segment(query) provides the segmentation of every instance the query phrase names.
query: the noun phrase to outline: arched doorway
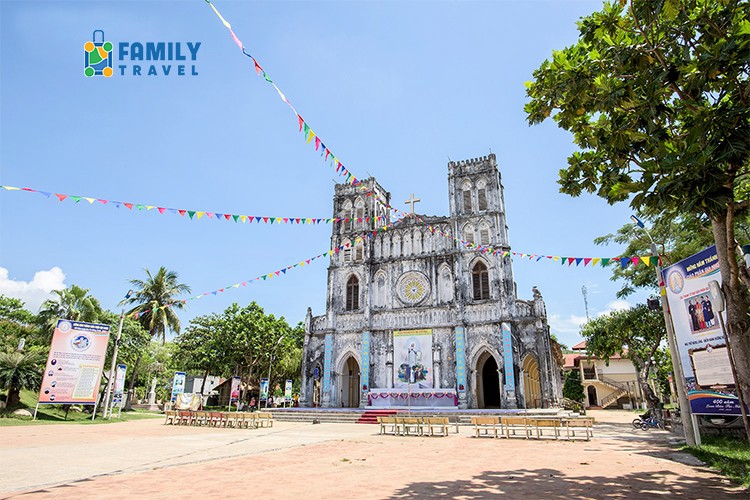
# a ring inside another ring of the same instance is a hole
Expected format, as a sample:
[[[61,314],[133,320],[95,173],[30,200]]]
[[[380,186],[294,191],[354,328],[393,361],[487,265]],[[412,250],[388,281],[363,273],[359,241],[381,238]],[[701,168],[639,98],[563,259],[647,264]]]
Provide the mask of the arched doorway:
[[[539,367],[537,361],[531,355],[527,355],[524,360],[522,367],[524,379],[524,388],[525,404],[526,408],[537,408],[541,407],[541,389]]]
[[[341,407],[359,407],[360,401],[360,371],[359,366],[356,360],[353,356],[349,356],[343,368],[341,375]]]
[[[476,378],[477,376],[477,408],[501,408],[500,381],[498,366],[495,359],[492,355],[485,351],[480,357],[477,363]]]
[[[587,386],[587,392],[589,404],[589,406],[598,406],[598,401],[596,388],[592,385]]]

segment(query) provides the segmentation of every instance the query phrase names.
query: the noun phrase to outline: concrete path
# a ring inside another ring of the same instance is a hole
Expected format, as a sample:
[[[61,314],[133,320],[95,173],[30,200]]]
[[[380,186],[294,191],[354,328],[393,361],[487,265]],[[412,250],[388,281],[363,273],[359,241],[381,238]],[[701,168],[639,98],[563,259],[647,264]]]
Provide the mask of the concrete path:
[[[676,441],[668,432],[634,430],[630,425],[632,412],[597,412],[594,441],[570,441],[474,438],[469,427],[444,438],[379,436],[375,425],[276,423],[273,428],[250,430],[164,426],[161,419],[132,421],[111,425],[61,425],[0,427],[0,498],[44,497],[105,498],[172,498],[176,496],[296,498],[391,498],[446,497],[473,499],[498,497],[557,498],[640,498],[674,496],[685,498],[748,498],[748,493],[705,468],[691,456],[674,451]]]

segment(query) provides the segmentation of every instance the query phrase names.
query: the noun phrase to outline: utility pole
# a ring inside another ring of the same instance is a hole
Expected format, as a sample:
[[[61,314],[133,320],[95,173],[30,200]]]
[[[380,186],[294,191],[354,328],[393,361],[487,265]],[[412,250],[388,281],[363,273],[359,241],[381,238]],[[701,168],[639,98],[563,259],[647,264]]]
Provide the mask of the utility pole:
[[[110,411],[110,418],[111,416],[111,410],[110,406],[111,400],[111,391],[114,385],[115,371],[119,346],[122,330],[124,319],[125,309],[125,305],[123,305],[121,313],[118,331],[114,346],[114,349],[112,357],[111,368],[109,374],[107,386],[105,391],[104,410],[102,418],[106,418],[108,410]],[[134,290],[129,290],[125,296],[125,300],[129,299]]]
[[[590,320],[587,296],[587,289],[585,285],[583,285],[582,288],[582,293],[584,301],[586,317],[588,322]]]
[[[687,445],[693,447],[700,442],[700,436],[697,429],[693,424],[692,412],[686,391],[684,374],[681,361],[677,347],[676,337],[667,301],[665,284],[662,275],[660,258],[656,244],[642,221],[636,215],[631,215],[631,220],[646,233],[650,241],[652,256],[655,260],[655,268],[657,280],[660,291],[661,304],[666,326],[668,341],[674,372],[676,378],[675,383],[678,395],[681,419],[685,435]]]

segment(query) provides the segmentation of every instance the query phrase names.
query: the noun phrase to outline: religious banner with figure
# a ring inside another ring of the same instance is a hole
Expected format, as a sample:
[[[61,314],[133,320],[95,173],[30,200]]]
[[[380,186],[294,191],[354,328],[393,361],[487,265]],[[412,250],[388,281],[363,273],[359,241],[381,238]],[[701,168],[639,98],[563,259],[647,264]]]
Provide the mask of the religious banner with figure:
[[[233,402],[239,401],[240,397],[241,377],[237,376],[233,376],[230,388],[230,404],[235,403]]]
[[[171,396],[171,400],[172,402],[176,401],[178,395],[184,393],[186,377],[186,372],[175,372],[173,380],[173,386]]]
[[[737,415],[741,414],[725,339],[719,314],[714,308],[720,293],[721,278],[716,247],[712,246],[663,270],[662,274],[669,306],[673,321],[678,351],[681,360],[692,413],[707,415]]]
[[[123,396],[125,384],[126,371],[127,367],[123,364],[118,364],[116,367],[116,371],[114,387],[114,394],[112,404],[115,405],[121,405],[123,401]]]
[[[394,369],[396,373],[394,380],[394,387],[413,387],[423,389],[433,387],[432,376],[432,329],[422,329],[420,330],[405,330],[393,332],[394,354]]]
[[[267,378],[262,378],[260,384],[260,389],[259,400],[261,401],[265,401],[268,399],[269,389],[269,379]]]
[[[95,405],[97,398],[109,337],[109,325],[80,322],[59,319],[55,328],[40,390],[38,404],[72,404]]]
[[[292,380],[286,380],[285,383],[285,393],[284,391],[285,398],[285,402],[292,402],[293,382]]]

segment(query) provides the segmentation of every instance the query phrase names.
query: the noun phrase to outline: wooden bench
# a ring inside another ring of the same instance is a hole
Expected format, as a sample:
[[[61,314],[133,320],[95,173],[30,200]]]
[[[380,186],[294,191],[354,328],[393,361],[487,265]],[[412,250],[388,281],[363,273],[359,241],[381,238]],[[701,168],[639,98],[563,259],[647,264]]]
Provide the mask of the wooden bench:
[[[193,425],[202,426],[207,424],[208,418],[208,412],[204,411],[196,411],[194,414],[193,421]]]
[[[400,427],[400,430],[403,435],[421,435],[422,431],[422,419],[418,417],[396,417],[397,423]]]
[[[426,430],[430,436],[434,435],[435,430],[439,431],[441,436],[448,436],[448,429],[449,421],[448,417],[424,417],[423,419],[421,432],[424,436]]]
[[[559,439],[561,430],[562,421],[558,418],[531,418],[530,421],[531,425],[536,431],[536,438],[541,439],[544,435],[544,429],[551,429],[555,439]]]
[[[165,413],[165,420],[164,425],[169,424],[173,425],[177,423],[178,417],[177,411],[173,410],[167,410],[163,413]]]
[[[255,415],[256,423],[256,427],[273,427],[273,415],[269,412],[257,412]]]
[[[571,432],[574,439],[576,430],[583,432],[587,441],[593,438],[593,432],[594,418],[567,418],[562,420],[561,424],[566,428],[566,438],[571,440]]]
[[[496,439],[498,436],[498,430],[502,431],[502,426],[499,421],[499,418],[495,416],[471,416],[471,423],[474,425],[475,437],[480,437],[480,431],[483,431],[485,436],[490,436],[489,432],[492,431]]]
[[[400,435],[400,427],[397,421],[397,418],[393,416],[378,416],[377,419],[380,429],[379,434],[385,434]]]
[[[514,438],[516,435],[516,430],[523,430],[525,439],[529,439],[531,429],[529,423],[529,419],[525,417],[501,417],[500,421],[501,423],[501,427],[504,427],[505,433],[507,438],[510,438],[510,433],[512,430]]]
[[[181,425],[191,425],[193,420],[193,413],[190,411],[178,411],[178,423]]]
[[[210,412],[209,417],[207,423],[209,426],[220,427],[225,423],[225,415],[221,412]]]

